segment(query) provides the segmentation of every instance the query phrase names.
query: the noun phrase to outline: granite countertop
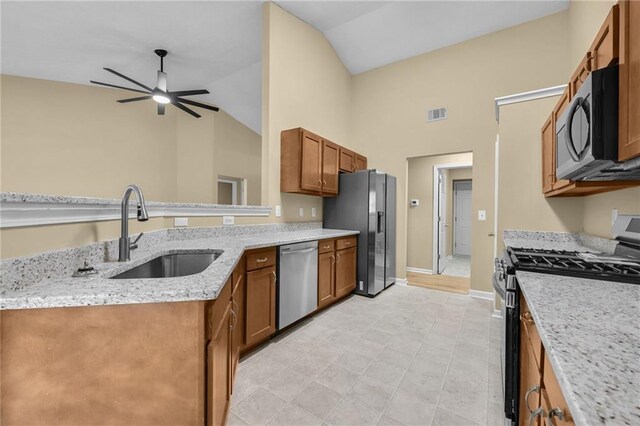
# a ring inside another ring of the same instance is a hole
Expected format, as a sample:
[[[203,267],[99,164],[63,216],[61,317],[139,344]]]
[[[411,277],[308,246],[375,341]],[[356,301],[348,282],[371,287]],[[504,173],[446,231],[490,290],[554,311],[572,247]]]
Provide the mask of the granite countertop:
[[[576,425],[606,424],[640,424],[640,285],[518,271],[518,282],[531,311],[546,352]],[[551,233],[529,233],[523,236],[510,231],[505,233],[505,246],[600,252],[611,253],[616,246],[614,241],[573,234]]]
[[[0,310],[15,309],[44,308],[123,304],[211,300],[216,298],[237,264],[245,250],[359,234],[359,232],[318,228],[279,232],[268,232],[222,236],[201,236],[197,238],[177,240],[159,240],[130,253],[132,260],[124,264],[116,261],[92,264],[100,273],[90,278],[73,278],[69,275],[45,278],[20,288],[5,288],[0,295]],[[161,255],[184,251],[202,251],[205,250],[222,251],[220,257],[201,273],[184,277],[149,279],[123,279],[113,280],[108,278],[137,266]]]

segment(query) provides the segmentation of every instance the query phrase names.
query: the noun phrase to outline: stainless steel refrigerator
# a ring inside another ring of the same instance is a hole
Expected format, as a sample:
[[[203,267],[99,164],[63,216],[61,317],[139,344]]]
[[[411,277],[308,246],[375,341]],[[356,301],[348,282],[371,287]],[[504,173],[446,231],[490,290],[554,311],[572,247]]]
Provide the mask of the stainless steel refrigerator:
[[[396,177],[374,170],[363,170],[353,173],[341,174],[339,178],[339,196],[324,199],[323,214],[323,224],[325,228],[356,230],[360,231],[358,238],[357,284],[356,293],[373,297],[389,286],[395,283],[396,269]]]

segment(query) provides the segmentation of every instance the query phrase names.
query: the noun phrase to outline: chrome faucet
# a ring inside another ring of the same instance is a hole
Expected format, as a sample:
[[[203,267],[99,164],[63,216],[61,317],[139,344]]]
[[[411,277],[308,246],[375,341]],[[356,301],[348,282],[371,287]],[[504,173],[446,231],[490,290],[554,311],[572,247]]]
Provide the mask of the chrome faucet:
[[[130,251],[138,247],[137,242],[142,236],[144,234],[140,233],[133,243],[130,243],[130,239],[128,233],[129,203],[131,192],[135,192],[138,203],[137,208],[137,221],[147,221],[149,218],[142,192],[136,185],[129,185],[125,190],[121,205],[121,236],[119,239],[119,261],[124,262],[130,260]]]

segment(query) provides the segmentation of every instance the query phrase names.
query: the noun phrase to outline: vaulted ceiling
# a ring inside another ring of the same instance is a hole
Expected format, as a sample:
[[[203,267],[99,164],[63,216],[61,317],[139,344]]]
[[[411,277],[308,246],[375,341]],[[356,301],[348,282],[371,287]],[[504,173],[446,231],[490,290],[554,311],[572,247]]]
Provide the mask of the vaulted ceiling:
[[[159,62],[152,50],[162,47],[170,52],[164,64],[170,90],[205,88],[212,93],[197,99],[215,104],[258,133],[261,129],[261,3],[255,1],[207,2],[1,2],[2,73],[67,82],[86,84],[92,79],[118,84],[124,81],[103,71],[102,67],[109,67],[153,87]],[[568,0],[555,1],[431,1],[423,2],[321,1],[278,1],[279,5],[324,33],[350,72],[355,74],[557,12],[568,7]]]

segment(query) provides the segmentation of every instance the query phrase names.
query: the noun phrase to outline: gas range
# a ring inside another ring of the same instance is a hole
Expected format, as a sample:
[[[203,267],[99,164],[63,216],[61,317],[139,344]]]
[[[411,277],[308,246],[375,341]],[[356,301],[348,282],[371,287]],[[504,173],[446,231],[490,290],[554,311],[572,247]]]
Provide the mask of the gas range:
[[[608,256],[570,251],[551,250],[508,247],[505,254],[505,265],[510,273],[510,269],[568,276],[640,284],[640,259],[632,257],[628,255]]]

